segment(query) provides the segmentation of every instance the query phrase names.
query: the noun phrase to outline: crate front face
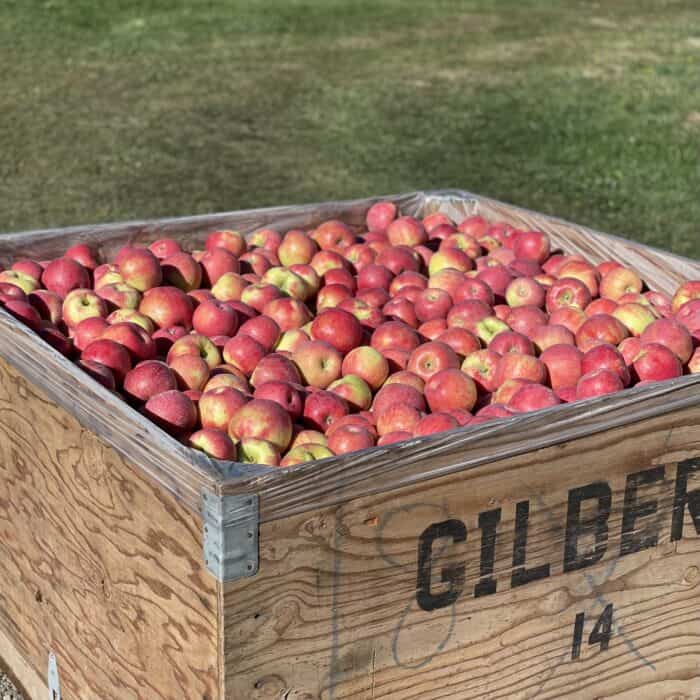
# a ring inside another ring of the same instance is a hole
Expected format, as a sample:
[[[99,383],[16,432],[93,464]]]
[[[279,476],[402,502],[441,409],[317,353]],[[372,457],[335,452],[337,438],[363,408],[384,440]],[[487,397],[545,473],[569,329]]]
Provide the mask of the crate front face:
[[[505,698],[699,697],[700,677],[700,409],[693,408],[411,487],[348,502],[340,506],[261,525],[260,571],[256,577],[224,586],[224,643],[227,699],[280,697],[365,700],[376,699]]]

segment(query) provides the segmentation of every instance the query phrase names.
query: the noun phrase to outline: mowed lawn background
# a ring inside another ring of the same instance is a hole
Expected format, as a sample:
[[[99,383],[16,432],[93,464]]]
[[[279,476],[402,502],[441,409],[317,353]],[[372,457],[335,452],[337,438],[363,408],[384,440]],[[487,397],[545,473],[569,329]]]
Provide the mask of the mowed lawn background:
[[[700,254],[700,3],[696,0],[428,0],[119,0],[4,0],[0,5],[0,231],[188,214],[396,192],[419,188],[460,187],[556,215],[698,258]]]

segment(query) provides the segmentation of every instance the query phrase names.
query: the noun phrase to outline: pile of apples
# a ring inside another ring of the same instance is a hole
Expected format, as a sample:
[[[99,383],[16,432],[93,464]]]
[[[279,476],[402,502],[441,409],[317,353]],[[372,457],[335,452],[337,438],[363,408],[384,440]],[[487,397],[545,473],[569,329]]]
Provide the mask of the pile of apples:
[[[124,246],[112,261],[101,264],[87,245],[77,245],[51,261],[18,260],[0,275],[0,304],[95,379],[181,441],[216,458],[269,465],[288,466],[620,391],[627,387],[700,372],[700,280],[684,282],[673,297],[647,289],[635,271],[611,260],[594,265],[581,257],[551,250],[548,235],[472,216],[457,224],[440,212],[419,219],[400,215],[394,203],[383,201],[368,209],[365,230],[358,231],[338,220],[325,221],[312,231],[262,229],[246,237],[236,231],[218,230],[207,236],[205,250],[184,251],[174,239],[161,239],[146,247]]]

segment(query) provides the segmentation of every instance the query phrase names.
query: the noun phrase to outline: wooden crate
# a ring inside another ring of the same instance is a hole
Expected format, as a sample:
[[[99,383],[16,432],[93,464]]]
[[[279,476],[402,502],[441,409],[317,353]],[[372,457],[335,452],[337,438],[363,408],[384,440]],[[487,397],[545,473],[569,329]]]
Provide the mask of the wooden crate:
[[[47,698],[49,654],[54,654],[64,700],[247,700],[509,698],[700,698],[700,376],[691,376],[577,404],[285,470],[216,462],[179,444],[83,374],[6,314],[0,311],[0,656],[33,700]],[[49,256],[77,241],[89,241],[106,253],[126,241],[148,242],[165,235],[199,243],[210,229],[226,226],[248,231],[268,224],[291,229],[336,216],[358,225],[373,199],[161,221],[9,235],[0,239],[0,263],[19,255]],[[656,288],[669,290],[685,278],[700,278],[700,264],[460,191],[395,196],[405,211],[422,214],[439,210],[459,218],[475,212],[546,230],[563,249],[593,258],[616,257],[637,268]]]

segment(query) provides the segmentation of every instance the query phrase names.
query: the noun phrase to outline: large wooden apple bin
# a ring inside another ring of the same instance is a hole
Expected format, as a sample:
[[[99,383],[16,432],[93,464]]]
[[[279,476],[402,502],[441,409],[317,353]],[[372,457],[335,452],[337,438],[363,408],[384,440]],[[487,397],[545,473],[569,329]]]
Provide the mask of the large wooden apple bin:
[[[54,697],[69,700],[247,700],[269,698],[341,700],[402,700],[544,698],[700,698],[700,377],[696,375],[541,412],[284,470],[215,462],[180,445],[96,383],[5,313],[0,311],[0,657],[32,700]],[[152,241],[165,235],[197,243],[213,228],[308,227],[333,216],[359,225],[372,199],[189,218],[10,235],[0,239],[0,263],[22,254],[44,259],[78,241],[88,241],[106,253],[127,241]],[[683,279],[700,278],[700,264],[463,192],[412,193],[395,198],[409,214],[442,210],[458,219],[475,212],[546,231],[566,252],[580,252],[595,261],[613,257],[636,269],[659,290],[672,291]]]

